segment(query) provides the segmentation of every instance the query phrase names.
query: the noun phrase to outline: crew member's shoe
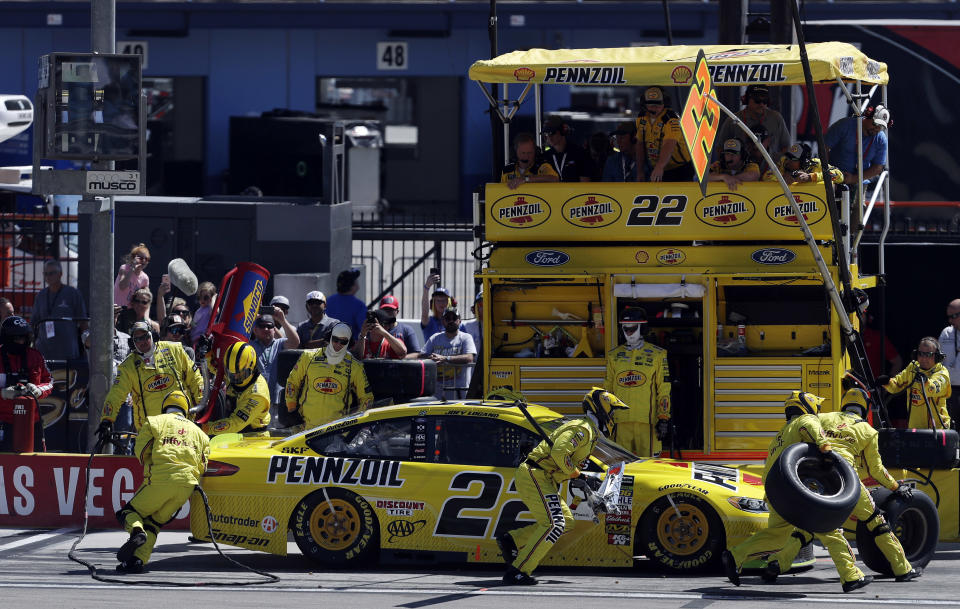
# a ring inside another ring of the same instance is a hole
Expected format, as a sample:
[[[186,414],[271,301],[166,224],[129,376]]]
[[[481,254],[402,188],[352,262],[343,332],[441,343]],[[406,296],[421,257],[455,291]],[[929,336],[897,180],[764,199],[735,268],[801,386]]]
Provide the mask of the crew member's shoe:
[[[508,585],[535,585],[538,583],[536,579],[511,566],[507,570],[503,577],[503,582]]]
[[[139,558],[133,558],[128,561],[123,561],[116,566],[116,571],[120,573],[138,574],[144,572],[144,566],[142,562]]]
[[[514,562],[518,555],[518,549],[512,537],[509,533],[504,533],[496,537],[496,542],[501,552],[504,561],[508,567]]]
[[[774,583],[777,579],[780,573],[780,569],[778,561],[770,561],[766,566],[761,574],[762,581],[766,583]]]
[[[134,558],[134,554],[137,549],[145,544],[147,540],[147,536],[144,530],[138,527],[135,527],[131,530],[129,539],[119,550],[117,554],[117,558],[120,563],[129,563]]]
[[[739,571],[736,566],[736,561],[732,554],[729,550],[724,550],[721,556],[721,561],[723,565],[727,579],[735,586],[740,586],[740,582]]]
[[[842,588],[844,593],[848,593],[853,591],[864,587],[868,585],[873,581],[873,577],[869,575],[865,575],[865,576],[857,580],[850,581],[842,583]]]
[[[911,570],[903,574],[896,576],[895,579],[896,582],[906,582],[920,577],[922,573],[922,568],[911,568]]]

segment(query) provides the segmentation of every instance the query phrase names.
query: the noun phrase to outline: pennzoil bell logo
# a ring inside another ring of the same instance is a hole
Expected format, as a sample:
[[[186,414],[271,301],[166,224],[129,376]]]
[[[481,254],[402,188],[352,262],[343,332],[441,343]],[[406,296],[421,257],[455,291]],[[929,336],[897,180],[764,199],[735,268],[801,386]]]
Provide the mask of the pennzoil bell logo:
[[[686,257],[682,250],[674,248],[666,248],[658,252],[656,257],[658,264],[665,265],[676,265],[681,264],[685,261]]]
[[[550,207],[546,200],[529,194],[509,195],[498,200],[494,203],[491,209],[492,218],[498,223],[509,228],[531,228],[543,224],[550,216]]]
[[[617,385],[624,387],[631,387],[643,385],[646,383],[646,376],[641,371],[635,370],[626,370],[617,375],[616,380]]]
[[[559,266],[565,264],[570,260],[570,256],[563,251],[553,250],[536,250],[526,254],[525,259],[529,264],[542,267],[548,267]]]
[[[823,200],[813,195],[805,193],[793,193],[793,197],[804,219],[808,225],[813,225],[823,220],[826,216],[827,207]],[[800,225],[793,207],[782,194],[767,202],[766,213],[772,221],[782,226],[795,227]]]
[[[796,258],[796,254],[791,250],[780,248],[765,248],[754,251],[751,255],[752,260],[760,264],[769,265],[778,265],[790,263]]]
[[[336,394],[340,392],[342,388],[340,382],[333,378],[329,377],[318,377],[313,384],[314,389],[320,393],[329,394]]]
[[[755,205],[751,200],[735,193],[717,193],[703,198],[696,204],[695,211],[697,219],[709,226],[722,227],[731,227],[743,225],[755,216]]]
[[[173,383],[170,375],[166,374],[156,374],[145,383],[145,389],[149,391],[161,391],[171,387]]]
[[[564,220],[577,227],[592,228],[598,228],[610,225],[617,221],[621,215],[622,209],[618,202],[608,196],[600,194],[583,194],[567,200],[562,207],[562,213]]]

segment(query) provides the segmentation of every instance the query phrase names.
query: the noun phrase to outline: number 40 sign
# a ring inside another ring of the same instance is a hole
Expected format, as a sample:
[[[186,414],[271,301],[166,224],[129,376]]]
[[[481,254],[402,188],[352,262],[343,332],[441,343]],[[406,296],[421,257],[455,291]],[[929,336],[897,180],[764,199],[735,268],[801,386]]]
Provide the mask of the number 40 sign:
[[[712,148],[717,134],[720,121],[720,107],[714,99],[716,95],[709,73],[705,55],[702,49],[698,53],[694,80],[680,118],[680,126],[686,143],[691,153],[691,159],[700,182],[701,192],[706,194],[706,180],[709,169]]]

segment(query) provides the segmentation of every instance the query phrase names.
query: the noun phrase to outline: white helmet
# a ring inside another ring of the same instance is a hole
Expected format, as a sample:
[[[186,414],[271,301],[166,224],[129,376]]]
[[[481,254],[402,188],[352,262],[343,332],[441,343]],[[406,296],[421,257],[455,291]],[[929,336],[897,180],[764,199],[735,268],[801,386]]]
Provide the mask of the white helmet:
[[[345,323],[339,322],[333,327],[329,344],[325,348],[325,354],[328,362],[332,364],[338,364],[342,362],[348,351],[349,342],[352,335],[351,327]]]

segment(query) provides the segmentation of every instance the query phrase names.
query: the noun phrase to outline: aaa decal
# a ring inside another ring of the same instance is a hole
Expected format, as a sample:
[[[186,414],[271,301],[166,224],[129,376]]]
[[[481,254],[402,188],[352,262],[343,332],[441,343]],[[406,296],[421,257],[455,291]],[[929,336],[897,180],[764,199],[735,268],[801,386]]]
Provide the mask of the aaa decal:
[[[343,387],[338,380],[330,377],[319,377],[314,380],[313,385],[314,390],[326,394],[335,394],[340,393]]]
[[[622,213],[622,208],[616,200],[601,194],[584,194],[567,200],[562,207],[562,214],[564,219],[573,226],[587,228],[598,228],[610,225],[617,221]]]
[[[423,520],[411,521],[403,519],[390,521],[387,525],[387,531],[389,534],[388,543],[394,542],[397,538],[401,538],[409,536],[422,529],[427,521]]]
[[[643,372],[636,370],[626,370],[617,375],[616,382],[619,386],[626,387],[632,387],[644,385],[646,382],[647,378]]]
[[[756,207],[751,200],[735,193],[717,193],[706,197],[700,200],[695,207],[696,218],[709,226],[728,228],[745,224],[755,215]]]
[[[171,376],[167,374],[156,374],[146,382],[144,386],[147,391],[162,391],[172,386],[173,384],[173,380]]]
[[[536,196],[527,194],[519,195],[514,194],[503,197],[495,202],[491,209],[491,214],[494,221],[506,227],[523,229],[539,226],[548,220],[552,211],[546,200]]]
[[[827,207],[823,200],[813,195],[802,193],[794,193],[793,197],[800,211],[808,225],[813,225],[824,219],[827,214]],[[783,226],[796,227],[800,225],[793,207],[783,194],[768,201],[765,212],[772,221]]]
[[[681,264],[685,261],[686,257],[683,251],[675,248],[666,248],[658,252],[656,257],[658,264],[671,266],[672,265],[677,265]]]

